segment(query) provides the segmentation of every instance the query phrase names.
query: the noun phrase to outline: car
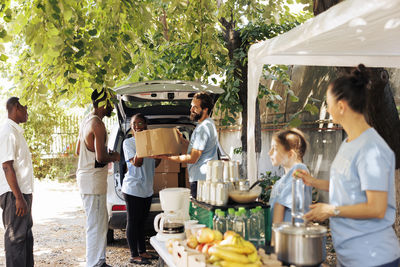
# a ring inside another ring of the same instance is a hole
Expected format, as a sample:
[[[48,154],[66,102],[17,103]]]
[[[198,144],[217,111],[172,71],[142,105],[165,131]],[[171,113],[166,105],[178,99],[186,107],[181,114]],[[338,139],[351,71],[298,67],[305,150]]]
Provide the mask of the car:
[[[118,162],[108,164],[108,175],[107,206],[109,218],[109,228],[107,236],[107,242],[110,243],[114,241],[114,229],[126,229],[126,208],[124,199],[121,190],[127,168],[123,153],[122,145],[124,140],[132,136],[129,123],[132,116],[138,113],[144,114],[148,120],[148,129],[163,127],[176,127],[182,132],[185,138],[190,139],[191,134],[196,126],[194,122],[190,120],[190,113],[191,101],[195,93],[202,91],[209,92],[216,100],[218,96],[224,92],[221,88],[196,82],[175,80],[161,81],[151,81],[126,84],[115,88],[116,95],[118,103],[116,104],[118,123],[111,129],[108,141],[108,148],[120,153],[122,159]],[[165,187],[188,187],[187,167],[186,165],[163,160],[156,170],[154,181],[154,193],[150,210],[149,222],[145,224],[148,228],[146,232],[154,233],[153,224],[153,219],[161,210],[158,192]],[[218,144],[218,153],[220,159],[227,159],[228,156]]]

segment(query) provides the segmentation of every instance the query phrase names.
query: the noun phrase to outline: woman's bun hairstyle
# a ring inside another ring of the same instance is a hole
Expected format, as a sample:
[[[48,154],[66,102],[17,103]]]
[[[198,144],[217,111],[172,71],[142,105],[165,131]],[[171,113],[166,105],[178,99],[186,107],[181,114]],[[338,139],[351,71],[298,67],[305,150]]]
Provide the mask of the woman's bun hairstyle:
[[[346,74],[338,78],[330,84],[331,91],[336,98],[337,101],[342,99],[346,101],[353,110],[359,113],[364,113],[366,106],[367,96],[367,92],[370,86],[370,76],[367,68],[362,64],[361,64],[352,70],[350,74]]]
[[[291,128],[289,129],[284,129],[277,132],[272,136],[274,137],[277,142],[283,146],[286,151],[294,150],[298,158],[302,161],[306,151],[307,147],[307,143],[305,138],[303,132],[296,128]]]

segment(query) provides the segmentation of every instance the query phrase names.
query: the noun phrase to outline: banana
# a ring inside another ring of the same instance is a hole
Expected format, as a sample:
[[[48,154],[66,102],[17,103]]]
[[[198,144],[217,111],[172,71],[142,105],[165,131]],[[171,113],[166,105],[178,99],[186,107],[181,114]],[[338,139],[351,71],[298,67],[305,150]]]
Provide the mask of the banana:
[[[253,251],[257,250],[256,249],[256,247],[250,242],[246,240],[243,240],[243,246],[244,246],[252,250]]]
[[[247,264],[235,262],[229,261],[220,261],[220,266],[225,267],[259,267],[261,266],[261,262],[255,263],[247,263]]]
[[[213,264],[216,262],[220,261],[221,259],[215,255],[211,255],[209,259],[208,258],[207,262]]]
[[[254,252],[256,250],[246,246],[228,245],[217,245],[220,247],[224,249],[231,250],[229,251],[235,252],[241,254],[250,254]]]
[[[260,256],[259,258],[257,251],[254,251],[254,252],[248,255],[248,258],[251,263],[254,263],[260,260]]]
[[[250,261],[248,257],[242,254],[236,253],[230,250],[219,247],[221,246],[215,245],[217,246],[214,246],[209,249],[209,253],[210,255],[214,255],[226,261],[228,261],[240,263],[250,263]]]

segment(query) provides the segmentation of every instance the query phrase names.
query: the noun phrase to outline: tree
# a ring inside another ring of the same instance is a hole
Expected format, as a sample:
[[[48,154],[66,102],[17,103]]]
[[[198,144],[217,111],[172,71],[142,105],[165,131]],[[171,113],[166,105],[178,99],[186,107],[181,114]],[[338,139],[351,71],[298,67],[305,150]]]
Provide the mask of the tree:
[[[10,72],[18,86],[22,100],[29,104],[42,103],[50,96],[60,99],[67,99],[69,103],[83,105],[89,102],[89,96],[93,89],[112,88],[120,81],[127,79],[133,82],[149,79],[175,79],[207,81],[209,76],[215,74],[225,78],[222,85],[226,92],[218,104],[224,116],[223,123],[233,122],[237,114],[241,111],[243,120],[242,135],[243,151],[246,152],[247,88],[247,49],[252,42],[272,37],[289,29],[310,16],[296,18],[290,14],[289,4],[303,2],[308,4],[309,0],[288,0],[287,4],[277,0],[265,2],[254,0],[232,0],[228,1],[202,0],[195,1],[185,0],[104,0],[100,1],[90,0],[77,1],[71,0],[34,0],[30,1],[14,0],[13,8],[8,0],[1,7],[0,13],[6,23],[0,34],[0,41],[6,42],[13,40],[12,53],[16,58],[16,63],[10,68]],[[270,68],[270,71],[285,80],[285,68]],[[275,93],[261,87],[259,96],[268,95],[273,98]],[[258,134],[260,141],[260,128]]]

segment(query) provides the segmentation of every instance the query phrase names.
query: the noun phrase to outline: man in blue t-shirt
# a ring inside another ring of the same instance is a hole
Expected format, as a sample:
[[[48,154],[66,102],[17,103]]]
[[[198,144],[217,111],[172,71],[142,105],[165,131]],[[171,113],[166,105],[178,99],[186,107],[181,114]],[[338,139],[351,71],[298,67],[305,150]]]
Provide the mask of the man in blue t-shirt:
[[[191,194],[193,198],[196,198],[197,192],[197,181],[206,179],[207,162],[210,160],[217,160],[217,131],[214,122],[210,117],[214,104],[211,96],[205,92],[200,92],[195,94],[191,102],[190,117],[192,121],[198,122],[198,124],[193,132],[189,142],[184,138],[180,132],[179,133],[182,144],[188,146],[187,154],[176,156],[160,156],[160,158],[169,160],[180,163],[188,163],[189,180],[191,189]]]

